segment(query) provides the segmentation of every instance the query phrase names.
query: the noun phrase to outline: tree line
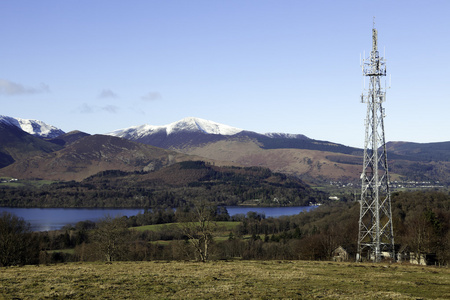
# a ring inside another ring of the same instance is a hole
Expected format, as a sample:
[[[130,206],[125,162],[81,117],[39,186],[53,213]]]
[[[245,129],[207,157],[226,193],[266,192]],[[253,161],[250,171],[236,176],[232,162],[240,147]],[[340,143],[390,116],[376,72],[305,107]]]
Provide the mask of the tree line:
[[[6,186],[0,188],[0,206],[18,207],[91,207],[144,208],[167,206],[174,207],[180,207],[196,199],[206,199],[218,205],[237,205],[250,201],[255,201],[262,206],[292,206],[296,205],[301,206],[307,205],[311,202],[327,202],[328,194],[313,189],[298,179],[279,173],[273,173],[269,169],[253,167],[245,168],[212,166],[202,161],[184,162],[153,172],[126,172],[115,170],[101,172],[80,182],[57,182],[49,185],[37,186],[10,187]]]
[[[47,232],[31,232],[25,221],[4,212],[0,217],[0,254],[2,266],[21,264],[51,263],[73,261],[156,260],[197,260],[204,261],[218,259],[286,259],[327,260],[332,258],[334,249],[341,246],[352,255],[356,252],[358,230],[359,204],[355,202],[338,202],[322,206],[310,212],[287,217],[267,218],[262,214],[251,212],[247,214],[230,217],[225,209],[210,202],[199,201],[192,205],[187,205],[176,210],[165,208],[149,210],[132,217],[107,217],[96,223],[88,221],[66,226],[63,230]],[[395,240],[397,251],[408,251],[416,253],[433,253],[440,265],[448,265],[450,261],[450,193],[435,191],[427,192],[397,192],[392,195],[392,210]],[[139,231],[132,228],[150,224],[164,224],[155,229]],[[230,221],[239,222],[237,226],[223,228],[220,221]]]

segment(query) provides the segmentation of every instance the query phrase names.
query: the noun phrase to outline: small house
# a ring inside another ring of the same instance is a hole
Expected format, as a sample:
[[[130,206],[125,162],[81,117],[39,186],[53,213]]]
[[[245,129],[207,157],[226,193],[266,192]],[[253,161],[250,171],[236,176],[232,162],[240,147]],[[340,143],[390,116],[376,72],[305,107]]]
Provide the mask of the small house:
[[[426,265],[432,265],[436,264],[437,261],[436,254],[432,253],[421,253],[417,255],[416,254],[415,252],[410,252],[410,262],[411,264]]]
[[[400,262],[408,262],[412,264],[423,265],[432,265],[436,264],[437,260],[436,254],[434,253],[417,253],[411,249],[408,245],[401,247],[397,253],[397,261]]]

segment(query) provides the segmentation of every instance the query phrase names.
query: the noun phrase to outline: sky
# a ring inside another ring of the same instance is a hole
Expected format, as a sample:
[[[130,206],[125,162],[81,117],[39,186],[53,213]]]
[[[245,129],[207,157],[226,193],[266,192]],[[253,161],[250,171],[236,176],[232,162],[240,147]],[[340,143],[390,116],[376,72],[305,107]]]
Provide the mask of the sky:
[[[387,59],[388,86],[385,105],[385,141],[435,142],[450,141],[450,60],[448,56],[450,47],[450,1],[356,0],[317,0],[313,1],[265,0],[168,0],[126,1],[104,0],[0,1],[0,115],[29,119],[37,119],[66,131],[79,130],[93,134],[101,134],[136,125],[164,125],[189,117],[196,117],[260,133],[273,132],[303,134],[311,138],[364,148],[366,105],[360,102],[363,80],[360,64],[361,55],[368,56],[372,45],[372,27],[377,28],[380,54]]]

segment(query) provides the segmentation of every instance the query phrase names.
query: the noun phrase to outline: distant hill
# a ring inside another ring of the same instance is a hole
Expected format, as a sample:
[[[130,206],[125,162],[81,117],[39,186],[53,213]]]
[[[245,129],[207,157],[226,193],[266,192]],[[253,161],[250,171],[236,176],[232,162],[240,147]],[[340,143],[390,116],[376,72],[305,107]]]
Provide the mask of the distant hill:
[[[18,161],[6,167],[0,169],[0,176],[10,176],[18,178],[27,179],[38,178],[56,180],[81,180],[102,171],[114,169],[119,169],[123,171],[148,171],[155,170],[179,161],[196,159],[184,154],[134,142],[123,139],[110,136],[100,135],[88,135],[75,141],[62,149],[57,145],[49,142],[41,141],[47,145],[51,145],[59,151],[49,152]]]
[[[261,134],[198,118],[188,118],[163,126],[141,125],[115,131],[105,136],[98,135],[90,136],[86,133],[76,131],[60,134],[53,138],[38,138],[27,133],[10,118],[2,117],[1,122],[0,143],[0,175],[7,175],[22,178],[39,178],[65,180],[81,180],[98,172],[114,169],[125,171],[137,171],[148,170],[155,166],[166,166],[174,162],[167,157],[176,157],[175,161],[199,159],[219,165],[248,166],[266,167],[273,171],[296,176],[310,183],[320,184],[335,181],[358,183],[362,169],[362,158],[363,150],[327,141],[315,140],[300,134],[274,133]],[[392,180],[437,181],[450,184],[450,142],[421,144],[405,142],[390,142],[386,145],[388,152],[389,168]],[[161,148],[157,151],[153,148],[146,148],[145,145]]]
[[[300,134],[271,133],[263,134],[244,130],[197,118],[188,118],[163,126],[157,126],[145,125],[132,127],[116,131],[108,134],[129,139],[137,142],[173,150],[214,160],[227,161],[234,164],[246,166],[260,166],[267,167],[274,171],[298,176],[312,182],[315,177],[324,180],[331,180],[358,178],[361,171],[355,165],[347,166],[329,160],[327,156],[332,154],[345,155],[362,155],[362,150],[330,142],[314,140]]]
[[[84,132],[78,131],[73,131],[66,133],[58,136],[58,137],[51,139],[47,140],[53,143],[58,145],[65,146],[69,145],[84,137],[89,136],[89,134]]]
[[[256,167],[246,168],[217,166],[201,161],[185,161],[172,164],[151,172],[126,172],[118,170],[111,170],[100,172],[79,182],[62,182],[35,188],[24,189],[0,188],[0,206],[77,207],[149,207],[158,206],[177,207],[184,206],[189,202],[200,199],[206,199],[216,204],[233,205],[265,205],[269,206],[292,205],[309,205],[310,202],[319,203],[329,201],[327,194],[313,189],[297,178],[278,173],[273,173],[269,169]]]
[[[279,149],[288,148],[327,151],[349,154],[353,154],[362,151],[358,149],[326,141],[314,140],[300,134],[272,133],[261,134],[198,118],[186,118],[179,121],[167,125],[159,126],[145,125],[132,127],[115,131],[107,134],[114,136],[125,138],[134,141],[163,148],[170,149],[182,150],[189,147],[196,147],[210,143],[229,140],[230,139],[253,140],[260,144],[262,149]]]
[[[267,167],[274,171],[297,176],[309,182],[341,181],[346,182],[358,182],[362,171],[362,159],[363,149],[354,148],[331,142],[312,139],[300,134],[268,133],[262,134],[232,127],[214,122],[196,118],[188,118],[163,126],[157,126],[145,125],[132,127],[116,131],[109,134],[118,136],[142,143],[221,161],[226,161],[245,166],[260,166]],[[450,182],[450,142],[424,144],[389,142],[387,146],[390,171],[392,180],[411,179],[433,181]]]
[[[162,126],[144,125],[127,128],[108,133],[110,135],[158,147],[169,149],[178,149],[190,146],[195,146],[215,141],[226,139],[226,137],[235,135],[243,130],[241,129],[198,118],[186,118],[176,122]]]
[[[450,141],[446,142],[424,143],[400,142],[390,142],[386,143],[386,147],[389,152],[404,156],[410,160],[431,161],[443,161],[450,162]]]

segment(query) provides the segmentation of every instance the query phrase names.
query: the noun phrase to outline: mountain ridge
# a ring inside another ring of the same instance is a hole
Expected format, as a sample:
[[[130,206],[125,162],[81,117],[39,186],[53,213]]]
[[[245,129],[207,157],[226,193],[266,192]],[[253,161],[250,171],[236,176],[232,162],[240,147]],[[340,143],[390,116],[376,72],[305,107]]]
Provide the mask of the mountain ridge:
[[[0,169],[19,160],[28,159],[28,158],[36,155],[40,155],[53,152],[61,149],[62,147],[30,134],[24,131],[15,125],[8,122],[0,122]]]
[[[242,129],[237,128],[227,125],[199,118],[192,117],[188,117],[181,120],[165,125],[157,126],[159,125],[151,125],[147,124],[120,129],[106,134],[120,137],[131,138],[141,138],[151,134],[164,133],[168,136],[172,134],[175,134],[181,131],[194,132],[202,132],[206,134],[229,135],[233,135],[242,131]]]
[[[66,133],[60,129],[59,129],[54,126],[46,124],[42,121],[33,119],[25,119],[6,116],[0,114],[0,123],[3,123],[13,125],[32,135],[44,138],[55,138],[60,135]]]
[[[213,160],[228,161],[245,166],[258,166],[267,167],[273,171],[293,175],[311,182],[315,181],[324,182],[329,181],[358,182],[360,176],[363,153],[363,149],[343,145],[327,141],[314,140],[303,135],[284,134],[278,133],[264,134],[243,130],[231,135],[223,135],[206,132],[202,130],[179,130],[170,134],[161,131],[133,134],[133,128],[128,128],[127,135],[122,137],[138,142],[163,148],[174,150],[191,155],[195,155]],[[399,147],[395,141],[387,144],[391,176],[395,180],[409,179],[422,180],[448,181],[446,174],[450,173],[450,143],[445,142],[434,144],[421,144],[402,142]]]
[[[260,133],[239,128],[196,117],[189,117],[164,125],[151,125],[147,124],[127,127],[128,128],[119,129],[105,133],[96,133],[101,134],[122,137],[133,140],[132,133],[135,133],[135,136],[142,137],[151,134],[165,133],[166,135],[170,135],[186,131],[195,132],[200,132],[205,134],[214,135],[230,136],[237,135],[247,135],[262,136],[275,139],[312,140],[316,142],[327,143],[330,145],[340,145],[352,149],[362,149],[350,146],[345,146],[334,142],[315,140],[310,138],[302,134],[298,134],[275,132]],[[2,115],[0,115],[0,123],[13,125],[32,135],[51,140],[67,133],[62,130],[39,120],[18,118]],[[446,143],[450,143],[450,141],[423,143],[404,141],[389,141],[386,144],[389,149],[399,152],[397,145],[408,145],[406,147],[413,145],[438,145],[447,147]],[[78,130],[74,130],[69,133],[75,132],[79,132]]]
[[[66,180],[80,180],[97,172],[115,169],[126,171],[137,171],[148,170],[145,159],[151,160],[149,149],[143,150],[147,145],[183,155],[185,160],[201,160],[220,165],[251,167],[267,167],[273,171],[295,176],[309,182],[323,183],[328,181],[358,182],[361,170],[363,150],[327,141],[315,140],[300,134],[289,134],[277,133],[261,134],[197,118],[186,118],[165,126],[140,125],[117,131],[114,134],[123,134],[121,138],[113,135],[92,135],[77,131],[62,134],[52,139],[33,136],[24,131],[13,122],[0,122],[0,138],[5,140],[0,145],[0,169],[0,174],[25,178],[44,178]],[[387,142],[390,173],[392,179],[424,180],[450,182],[450,142],[424,144],[407,142]],[[131,155],[137,145],[142,145],[140,159]],[[117,147],[110,143],[120,144],[121,151],[117,152]],[[54,170],[48,166],[60,166]],[[117,155],[127,159],[121,161]],[[63,164],[67,169],[60,168]]]
[[[360,149],[346,146],[326,141],[314,140],[302,134],[276,133],[267,133],[263,134],[234,127],[198,118],[186,118],[179,121],[165,125],[160,126],[144,125],[130,127],[114,131],[107,134],[154,146],[176,150],[181,150],[190,147],[194,147],[232,138],[254,139],[265,149],[294,148],[316,150],[323,150],[330,149],[347,154],[360,151]]]

